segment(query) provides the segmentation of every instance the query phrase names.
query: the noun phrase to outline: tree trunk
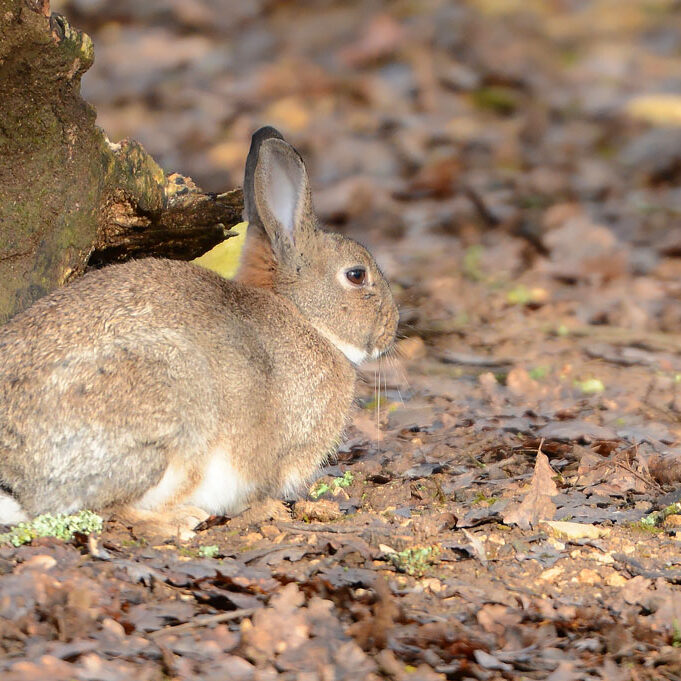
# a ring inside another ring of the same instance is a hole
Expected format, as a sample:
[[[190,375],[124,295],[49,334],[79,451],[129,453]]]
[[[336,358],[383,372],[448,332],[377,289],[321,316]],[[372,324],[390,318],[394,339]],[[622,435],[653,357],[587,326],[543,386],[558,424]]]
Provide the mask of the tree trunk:
[[[228,228],[240,221],[242,198],[240,189],[219,195],[202,193],[189,178],[166,174],[137,142],[128,140],[113,145],[95,124],[95,110],[80,98],[80,78],[94,60],[93,44],[89,36],[71,27],[64,17],[50,13],[49,0],[0,0],[0,324],[52,289],[83,273],[88,268],[147,254],[190,260],[231,235]]]

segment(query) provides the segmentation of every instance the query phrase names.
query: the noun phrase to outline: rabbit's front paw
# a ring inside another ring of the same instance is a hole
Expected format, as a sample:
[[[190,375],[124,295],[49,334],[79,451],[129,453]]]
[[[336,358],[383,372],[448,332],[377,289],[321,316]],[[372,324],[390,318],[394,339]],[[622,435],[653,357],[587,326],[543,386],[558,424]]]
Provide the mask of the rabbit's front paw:
[[[182,505],[170,511],[172,518],[168,521],[171,526],[179,527],[180,539],[189,539],[195,535],[194,529],[210,517],[210,514],[198,507],[189,505]]]

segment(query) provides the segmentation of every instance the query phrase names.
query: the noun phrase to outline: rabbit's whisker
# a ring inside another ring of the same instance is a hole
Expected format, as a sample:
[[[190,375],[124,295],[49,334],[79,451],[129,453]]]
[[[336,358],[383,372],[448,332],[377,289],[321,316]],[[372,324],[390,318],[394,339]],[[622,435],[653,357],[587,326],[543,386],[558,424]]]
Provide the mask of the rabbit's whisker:
[[[387,359],[390,363],[391,367],[395,368],[402,373],[402,380],[406,383],[409,388],[408,381],[406,378],[406,374],[400,364],[398,360],[393,356],[388,356]],[[405,403],[399,386],[399,382],[395,382],[395,386],[401,405],[405,407]]]
[[[376,449],[380,454],[379,424],[380,416],[380,385],[378,381],[378,368],[374,367],[374,399],[376,418]]]
[[[411,390],[411,385],[400,356],[394,347],[387,353],[387,357],[390,359],[391,365],[396,371],[398,375],[398,380],[405,384],[407,389]],[[396,386],[398,391],[399,393],[399,386]],[[400,394],[400,399],[402,399],[401,392]]]

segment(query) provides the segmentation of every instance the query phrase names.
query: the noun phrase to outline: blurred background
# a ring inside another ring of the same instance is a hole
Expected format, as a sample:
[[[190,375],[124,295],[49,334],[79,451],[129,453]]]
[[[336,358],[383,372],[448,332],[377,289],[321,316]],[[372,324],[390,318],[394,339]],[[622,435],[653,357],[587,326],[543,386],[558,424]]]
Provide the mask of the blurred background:
[[[681,312],[678,303],[681,245],[681,188],[681,3],[669,0],[392,0],[309,0],[302,2],[203,0],[53,0],[52,8],[92,35],[96,65],[83,77],[82,96],[97,108],[98,122],[113,142],[129,135],[142,143],[165,169],[191,175],[204,189],[218,192],[240,185],[251,133],[262,124],[275,125],[299,149],[309,166],[318,212],[326,223],[360,238],[376,250],[414,323],[425,332],[464,313],[455,300],[472,284],[469,298],[486,304],[540,306],[551,300],[565,321],[673,331],[681,331]],[[465,312],[465,321],[480,313],[475,304]]]

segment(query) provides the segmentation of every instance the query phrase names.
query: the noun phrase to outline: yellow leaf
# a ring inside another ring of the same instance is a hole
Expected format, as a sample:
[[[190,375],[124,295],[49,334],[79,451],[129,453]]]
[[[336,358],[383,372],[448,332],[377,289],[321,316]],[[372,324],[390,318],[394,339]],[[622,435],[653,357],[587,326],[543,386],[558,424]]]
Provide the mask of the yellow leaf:
[[[208,153],[211,162],[218,168],[232,171],[241,170],[243,163],[243,159],[248,155],[249,146],[247,142],[230,140],[221,142],[212,147]]]
[[[292,96],[287,96],[276,101],[268,107],[264,120],[272,121],[276,126],[294,132],[303,130],[309,125],[310,119],[310,113],[306,108],[302,99]]]
[[[568,539],[580,539],[584,538],[593,539],[597,539],[608,535],[611,532],[609,528],[598,527],[592,524],[588,524],[564,521],[543,521],[541,524],[548,526],[554,534],[560,537],[564,537]]]
[[[209,251],[194,260],[195,263],[203,267],[214,271],[226,278],[232,278],[236,272],[239,264],[240,255],[244,244],[248,222],[242,222],[230,228],[232,230],[238,232],[238,236],[230,238],[218,244]]]
[[[681,95],[667,94],[657,94],[655,95],[644,95],[635,97],[628,102],[626,110],[629,115],[654,125],[666,125],[681,126]]]
[[[595,378],[591,378],[583,381],[575,381],[575,385],[582,393],[587,394],[595,394],[603,392],[605,389],[603,382],[599,379]]]

